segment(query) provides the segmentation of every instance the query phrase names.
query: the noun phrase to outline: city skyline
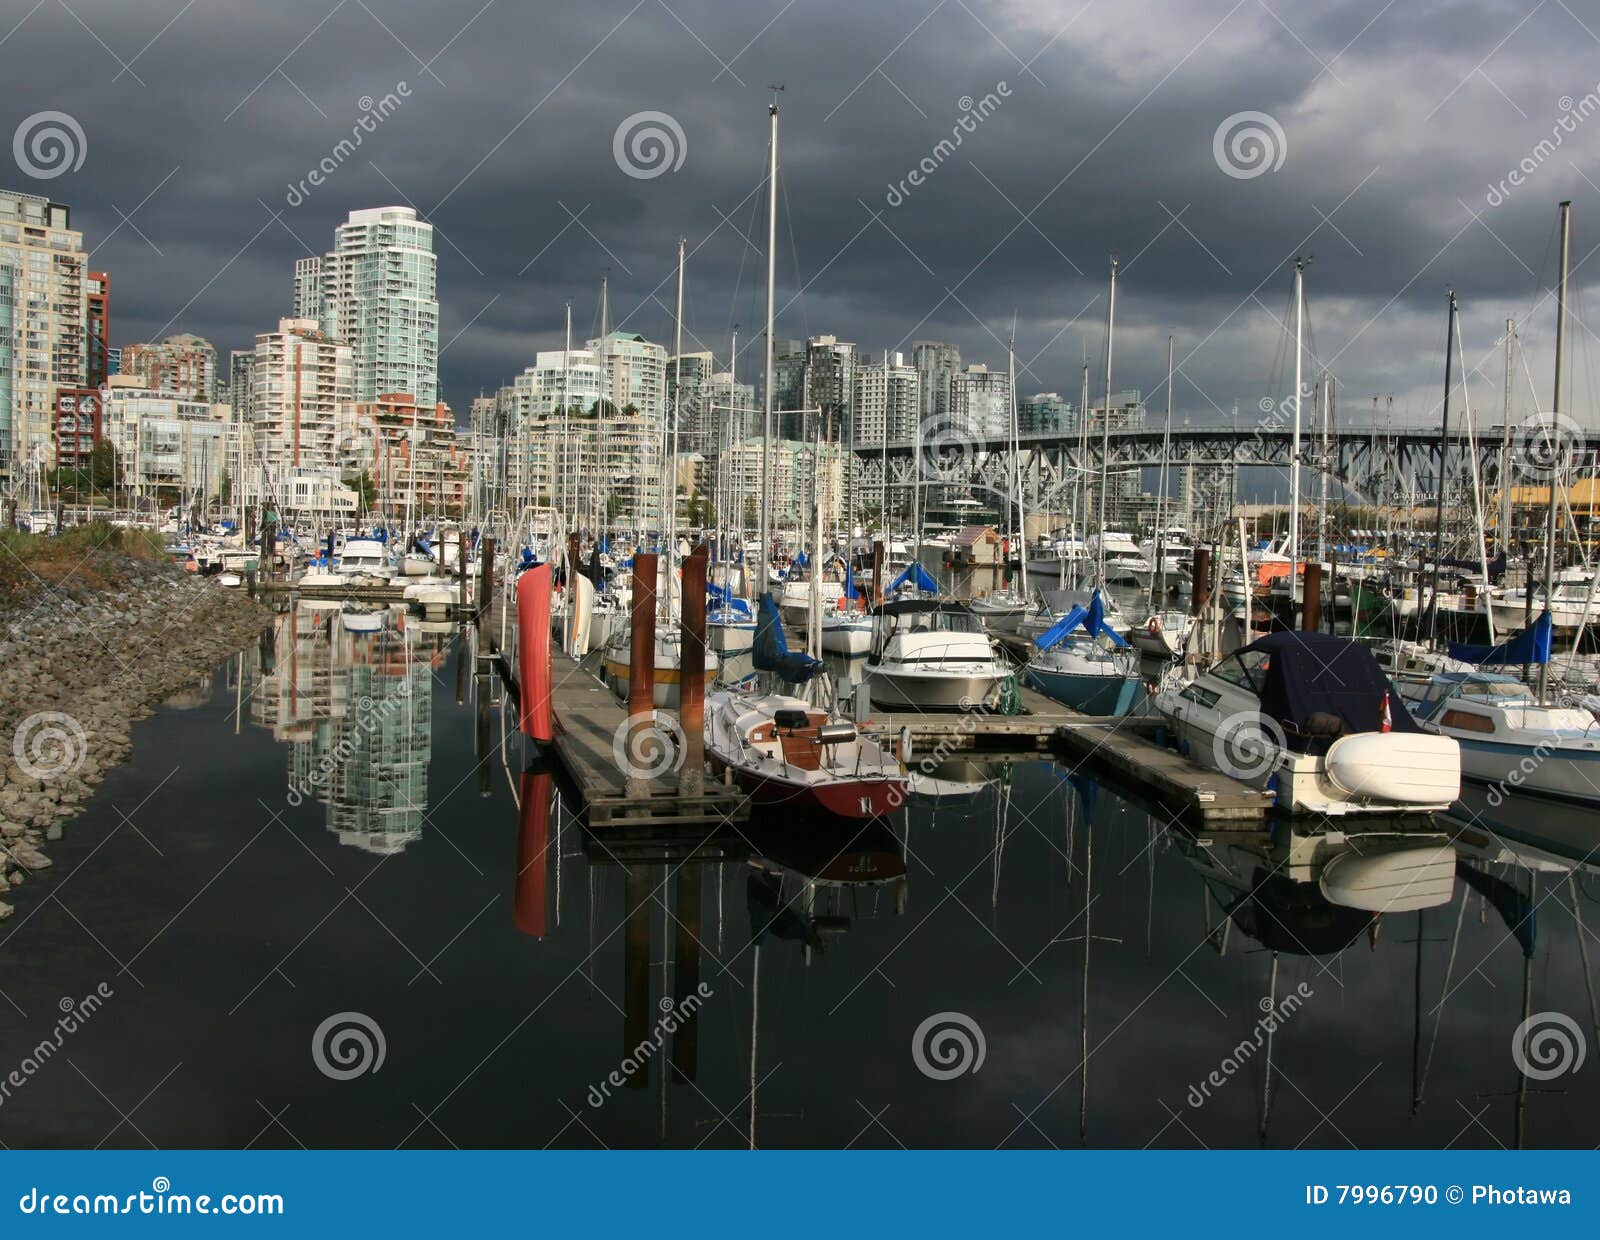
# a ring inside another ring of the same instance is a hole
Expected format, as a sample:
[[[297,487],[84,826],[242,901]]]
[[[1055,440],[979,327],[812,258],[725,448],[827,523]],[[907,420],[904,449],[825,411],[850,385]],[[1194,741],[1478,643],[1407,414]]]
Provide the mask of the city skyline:
[[[765,83],[784,82],[778,337],[836,336],[874,354],[939,339],[998,369],[1013,310],[1018,313],[1018,390],[1074,393],[1084,355],[1100,371],[1106,255],[1122,255],[1115,385],[1160,394],[1167,334],[1178,336],[1177,412],[1214,420],[1284,393],[1278,358],[1292,257],[1313,253],[1308,285],[1316,356],[1332,365],[1349,405],[1393,393],[1399,417],[1428,419],[1438,404],[1446,284],[1459,292],[1475,407],[1499,407],[1498,338],[1504,318],[1531,316],[1522,331],[1535,381],[1520,413],[1548,397],[1550,237],[1556,200],[1573,197],[1579,293],[1595,194],[1593,32],[1565,6],[1456,5],[1428,14],[1375,3],[1324,13],[1310,5],[1210,5],[1183,12],[1018,5],[980,13],[959,2],[853,8],[825,3],[730,12],[710,3],[578,14],[527,49],[524,17],[495,3],[451,13],[408,3],[258,9],[177,3],[163,16],[85,4],[81,24],[55,8],[28,13],[0,45],[22,107],[68,115],[83,134],[82,162],[44,181],[17,172],[0,183],[69,203],[92,267],[114,278],[113,345],[193,332],[227,355],[289,313],[287,270],[320,253],[351,210],[412,204],[438,234],[441,393],[458,413],[559,342],[568,300],[581,338],[596,327],[599,278],[609,271],[612,326],[669,342],[675,238],[690,238],[686,347],[724,353],[732,324],[741,324],[741,378],[759,372]],[[668,165],[627,168],[640,126],[666,136]],[[67,80],[43,73],[71,45],[109,71]],[[1241,132],[1266,142],[1266,163],[1229,168]],[[1589,403],[1588,379],[1576,362],[1571,408]]]

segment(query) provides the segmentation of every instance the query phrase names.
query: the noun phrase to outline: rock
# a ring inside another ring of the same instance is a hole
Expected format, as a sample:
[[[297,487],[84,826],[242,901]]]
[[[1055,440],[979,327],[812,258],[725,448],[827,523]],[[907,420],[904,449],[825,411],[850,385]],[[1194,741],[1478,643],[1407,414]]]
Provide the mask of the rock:
[[[0,922],[12,916],[15,910],[10,904],[0,901]]]

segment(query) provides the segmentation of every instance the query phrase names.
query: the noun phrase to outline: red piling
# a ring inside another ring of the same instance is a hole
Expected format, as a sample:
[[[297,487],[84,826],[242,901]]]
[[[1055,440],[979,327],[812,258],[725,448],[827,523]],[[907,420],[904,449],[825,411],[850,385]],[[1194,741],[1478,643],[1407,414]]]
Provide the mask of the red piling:
[[[519,692],[521,709],[520,727],[525,734],[540,742],[548,742],[554,739],[551,703],[552,661],[550,618],[551,614],[551,567],[548,562],[523,572],[517,583]]]
[[[679,683],[679,715],[684,737],[684,761],[680,772],[679,792],[687,796],[698,796],[704,788],[704,753],[703,742],[706,651],[706,584],[709,548],[703,542],[683,561],[680,676]]]

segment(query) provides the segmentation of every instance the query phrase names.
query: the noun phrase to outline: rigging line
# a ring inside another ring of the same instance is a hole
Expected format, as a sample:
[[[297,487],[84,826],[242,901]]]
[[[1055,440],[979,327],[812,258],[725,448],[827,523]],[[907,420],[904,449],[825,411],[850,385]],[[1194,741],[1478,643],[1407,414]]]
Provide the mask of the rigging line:
[[[801,279],[798,249],[794,229],[794,213],[790,202],[786,177],[780,167],[779,176],[779,183],[784,199],[784,217],[788,232],[797,291],[795,300],[799,300],[800,306],[803,332],[806,339],[810,338],[808,314],[804,298],[805,284]]]
[[[757,190],[749,196],[751,203],[749,221],[740,236],[740,260],[735,282],[730,299],[729,317],[724,326],[723,336],[728,336],[734,325],[739,295],[742,288],[742,279],[750,249],[754,243],[750,240],[750,234],[755,225],[756,215],[763,197],[759,191],[766,180],[766,169],[769,163],[770,139],[763,153],[762,173],[758,178]]]

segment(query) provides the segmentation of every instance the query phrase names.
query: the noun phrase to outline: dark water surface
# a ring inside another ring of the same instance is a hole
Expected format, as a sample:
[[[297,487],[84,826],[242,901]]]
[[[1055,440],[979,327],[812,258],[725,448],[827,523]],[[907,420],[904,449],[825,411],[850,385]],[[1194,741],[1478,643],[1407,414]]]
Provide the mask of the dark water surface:
[[[1048,762],[952,766],[895,820],[866,829],[766,820],[744,839],[590,837],[573,821],[560,785],[520,777],[526,751],[514,735],[501,763],[502,710],[459,639],[384,615],[378,633],[350,633],[340,612],[299,610],[183,702],[134,727],[134,753],[51,848],[54,870],[11,893],[18,912],[0,931],[0,1074],[31,1061],[0,1105],[0,1141],[21,1146],[746,1146],[785,1146],[1499,1146],[1526,1145],[1592,1147],[1600,1137],[1600,1068],[1572,900],[1599,960],[1596,871],[1564,859],[1600,839],[1595,822],[1545,823],[1537,809],[1502,807],[1496,815],[1546,843],[1541,851],[1474,827],[1458,845],[1477,886],[1458,877],[1448,904],[1379,918],[1328,903],[1315,880],[1288,867],[1288,836],[1196,836]],[[1523,1016],[1527,1012],[1565,1014],[1588,1048],[1583,1067],[1520,1091],[1512,1038]],[[328,1018],[355,1013],[382,1037],[382,1064],[340,1080],[356,1041],[314,1037]],[[74,1032],[56,1035],[63,997],[82,998],[111,992]],[[536,821],[520,825],[512,784],[552,810],[544,854]],[[1269,1078],[1263,1011],[1275,1010]],[[474,762],[479,727],[495,756]]]

